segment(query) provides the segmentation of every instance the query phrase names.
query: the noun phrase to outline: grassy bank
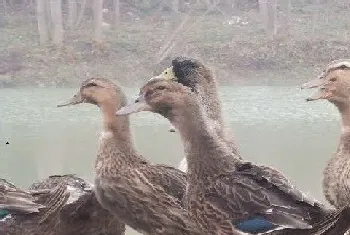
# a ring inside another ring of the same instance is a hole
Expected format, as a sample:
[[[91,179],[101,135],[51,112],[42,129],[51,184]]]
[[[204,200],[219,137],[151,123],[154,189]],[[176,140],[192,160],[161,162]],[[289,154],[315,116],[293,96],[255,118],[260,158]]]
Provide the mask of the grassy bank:
[[[9,72],[0,74],[0,86],[75,86],[82,80],[92,76],[102,76],[115,79],[125,86],[138,86],[146,79],[169,65],[170,58],[177,55],[185,55],[200,58],[213,69],[221,84],[297,84],[314,75],[316,70],[333,59],[343,58],[349,55],[349,43],[348,8],[333,5],[322,7],[315,19],[306,6],[294,7],[291,13],[289,27],[283,26],[284,15],[279,14],[279,34],[273,39],[267,37],[256,10],[238,11],[230,15],[215,11],[208,13],[199,10],[191,13],[185,27],[173,37],[173,33],[186,16],[186,13],[173,13],[169,11],[133,13],[129,12],[122,16],[122,22],[117,29],[111,29],[105,32],[105,43],[97,45],[91,42],[91,18],[87,17],[79,28],[71,29],[65,28],[64,46],[59,49],[49,46],[39,47],[35,12],[26,10],[10,12],[6,17],[7,24],[0,32],[0,71],[12,67]],[[158,62],[162,57],[159,52],[172,37],[176,41],[164,61]]]

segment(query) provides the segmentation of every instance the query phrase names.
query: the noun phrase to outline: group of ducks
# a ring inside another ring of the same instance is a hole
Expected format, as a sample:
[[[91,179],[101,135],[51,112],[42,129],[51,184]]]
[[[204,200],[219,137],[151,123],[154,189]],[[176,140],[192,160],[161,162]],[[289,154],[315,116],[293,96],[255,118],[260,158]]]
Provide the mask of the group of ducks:
[[[319,78],[304,84],[302,88],[319,88],[307,101],[326,99],[338,107],[343,121],[342,134],[337,152],[328,163],[324,173],[323,187],[325,195],[331,206],[327,206],[305,195],[293,185],[281,172],[268,166],[260,165],[244,160],[236,145],[232,134],[226,126],[222,113],[216,81],[211,71],[201,62],[191,58],[179,57],[172,60],[172,65],[159,75],[148,80],[140,90],[138,98],[129,105],[122,89],[109,80],[101,78],[92,78],[84,81],[76,95],[59,107],[84,103],[94,104],[99,107],[103,117],[103,129],[99,142],[99,146],[94,168],[95,180],[93,185],[74,175],[52,176],[31,186],[27,191],[19,189],[5,180],[0,181],[0,213],[3,217],[0,229],[5,234],[62,234],[121,235],[125,233],[125,224],[143,234],[152,235],[233,235],[250,234],[341,235],[350,230],[350,208],[348,204],[350,194],[350,60],[335,61],[328,65]],[[183,171],[166,165],[153,164],[136,150],[130,127],[128,115],[145,111],[157,113],[168,119],[181,136],[185,152],[185,158],[182,162],[184,167]]]

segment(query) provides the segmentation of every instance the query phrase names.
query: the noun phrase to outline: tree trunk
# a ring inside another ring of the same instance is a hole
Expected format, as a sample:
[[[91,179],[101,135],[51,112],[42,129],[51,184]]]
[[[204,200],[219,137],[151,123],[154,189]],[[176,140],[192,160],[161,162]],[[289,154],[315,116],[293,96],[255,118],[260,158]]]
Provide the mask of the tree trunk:
[[[113,22],[114,28],[118,27],[118,26],[120,22],[120,0],[113,0]]]
[[[0,28],[3,28],[5,25],[5,17],[6,5],[6,1],[2,1],[1,3],[0,1]]]
[[[283,0],[285,1],[280,1],[281,7],[283,9],[284,15],[285,16],[283,20],[283,26],[286,32],[290,27],[291,15],[291,11],[292,7],[291,4],[291,0]]]
[[[71,29],[72,28],[76,21],[77,17],[77,1],[75,0],[68,0],[68,25]]]
[[[173,3],[173,11],[178,12],[180,12],[184,10],[184,6],[185,2],[184,0],[174,0]]]
[[[82,21],[83,18],[85,13],[87,2],[87,0],[83,0],[80,5],[80,9],[79,14],[77,18],[76,25],[75,25],[76,27],[79,26]]]
[[[47,43],[49,39],[48,29],[46,19],[46,0],[37,0],[37,16],[38,26],[38,30],[40,41],[40,45],[43,45]]]
[[[61,0],[51,0],[50,4],[51,8],[51,14],[53,29],[52,36],[52,40],[53,44],[58,46],[62,45],[63,39],[63,32],[62,17]]]
[[[93,13],[94,17],[93,22],[94,20],[93,29],[93,40],[97,42],[101,42],[102,40],[102,29],[103,11],[102,13],[103,0],[94,0],[92,7],[93,7]]]
[[[269,36],[273,38],[273,37],[277,32],[277,14],[276,10],[277,0],[259,0],[259,10],[262,21],[265,27],[266,31]]]
[[[314,0],[312,1],[314,8],[312,14],[312,34],[314,34],[317,26],[317,24],[319,20],[319,12],[320,4],[320,0]]]
[[[270,37],[273,38],[277,33],[277,0],[269,0],[268,3],[268,17],[267,30]]]

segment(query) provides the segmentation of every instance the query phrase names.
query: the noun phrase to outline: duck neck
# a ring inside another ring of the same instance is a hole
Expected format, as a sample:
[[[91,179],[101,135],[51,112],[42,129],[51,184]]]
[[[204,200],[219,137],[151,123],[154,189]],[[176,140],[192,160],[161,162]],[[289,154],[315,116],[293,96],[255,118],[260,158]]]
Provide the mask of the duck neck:
[[[350,104],[344,103],[337,105],[339,111],[341,115],[342,123],[341,136],[337,152],[340,153],[340,156],[349,155],[350,153]]]
[[[115,114],[119,107],[118,108],[115,102],[107,102],[100,106],[100,107],[103,117],[103,124],[104,132],[109,133],[107,132],[113,133],[113,136],[116,142],[118,142],[118,145],[128,146],[128,147],[133,145],[128,116],[116,116]]]
[[[221,109],[221,105],[218,92],[217,91],[217,87],[216,83],[212,84],[211,84],[210,88],[208,88],[202,87],[197,89],[199,94],[198,93],[198,97],[200,97],[201,102],[203,105],[208,118],[213,120],[219,124],[223,124],[223,119]]]
[[[116,165],[132,165],[142,161],[136,150],[134,145],[129,123],[129,116],[116,116],[115,113],[122,105],[118,105],[117,102],[109,101],[99,105],[103,118],[103,131],[100,138],[100,142],[99,151],[96,163],[97,170],[103,167],[101,165],[107,166],[111,168],[116,167]]]
[[[188,101],[184,100],[183,106],[172,110],[173,117],[171,121],[175,127],[176,126],[180,133],[184,145],[188,166],[188,171],[189,181],[196,182],[199,180],[204,181],[210,177],[233,170],[237,161],[232,154],[226,143],[220,140],[214,128],[208,125],[208,120],[199,104],[189,99]]]
[[[198,88],[198,97],[200,97],[201,102],[203,105],[208,118],[214,129],[221,139],[227,143],[232,152],[237,158],[242,159],[234,138],[231,132],[224,121],[223,117],[222,108],[216,82],[214,82],[207,88]]]

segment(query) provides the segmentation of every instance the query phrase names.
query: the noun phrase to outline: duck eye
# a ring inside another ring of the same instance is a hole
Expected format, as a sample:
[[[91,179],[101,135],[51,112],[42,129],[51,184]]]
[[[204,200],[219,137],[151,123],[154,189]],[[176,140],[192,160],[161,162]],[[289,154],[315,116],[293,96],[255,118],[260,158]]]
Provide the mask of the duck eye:
[[[165,90],[167,88],[164,86],[160,86],[156,89],[161,90]]]
[[[337,78],[335,77],[333,77],[329,80],[333,82],[337,80]]]
[[[86,87],[90,87],[97,86],[97,84],[93,82],[86,84],[85,88]]]
[[[165,74],[169,73],[167,72],[166,70]]]

